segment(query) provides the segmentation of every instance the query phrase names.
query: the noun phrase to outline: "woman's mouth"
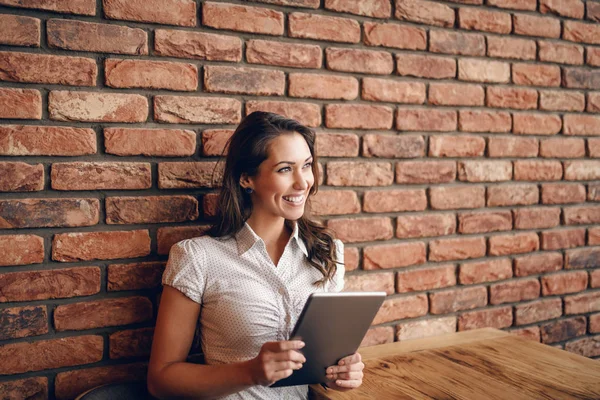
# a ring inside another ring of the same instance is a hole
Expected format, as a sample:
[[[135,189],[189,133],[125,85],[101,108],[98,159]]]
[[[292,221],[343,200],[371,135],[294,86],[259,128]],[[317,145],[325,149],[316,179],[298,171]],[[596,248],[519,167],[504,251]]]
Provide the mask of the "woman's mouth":
[[[285,196],[281,197],[287,202],[296,205],[302,204],[304,202],[305,196],[303,195],[299,195],[301,196]]]

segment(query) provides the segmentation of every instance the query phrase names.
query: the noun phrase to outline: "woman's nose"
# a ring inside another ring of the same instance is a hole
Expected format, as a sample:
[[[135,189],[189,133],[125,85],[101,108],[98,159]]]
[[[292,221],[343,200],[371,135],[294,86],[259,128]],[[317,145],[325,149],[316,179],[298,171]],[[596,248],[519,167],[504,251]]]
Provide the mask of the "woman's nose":
[[[303,174],[299,173],[301,174],[296,174],[295,177],[294,188],[298,190],[304,190],[308,187],[308,183],[306,178]]]

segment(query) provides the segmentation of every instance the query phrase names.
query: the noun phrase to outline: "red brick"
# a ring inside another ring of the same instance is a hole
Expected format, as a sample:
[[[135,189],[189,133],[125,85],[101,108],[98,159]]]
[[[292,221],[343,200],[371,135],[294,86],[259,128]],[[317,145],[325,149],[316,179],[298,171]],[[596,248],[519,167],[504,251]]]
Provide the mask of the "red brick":
[[[522,208],[513,210],[515,229],[541,229],[554,227],[560,224],[560,208],[538,207],[534,208]]]
[[[546,231],[542,232],[542,249],[547,250],[554,250],[567,248],[585,246],[585,229],[564,229],[557,231]]]
[[[594,314],[589,316],[589,329],[590,333],[596,333],[600,332],[600,314]]]
[[[467,288],[453,289],[436,292],[429,295],[430,299],[430,314],[445,314],[463,310],[467,310],[482,307],[487,305],[487,289],[484,287],[469,287]]]
[[[411,50],[425,50],[427,43],[427,37],[425,29],[409,26],[405,26],[387,23],[382,23],[364,22],[364,43],[369,46],[379,46],[388,47]]]
[[[89,226],[97,224],[99,220],[99,201],[96,199],[49,199],[26,199],[0,200],[0,229],[25,228],[54,227],[66,227]]]
[[[584,3],[580,0],[540,0],[540,12],[545,14],[549,13],[571,18],[575,18],[582,19],[584,15]]]
[[[356,270],[359,266],[360,260],[359,249],[352,247],[344,247],[344,267],[346,272]]]
[[[511,306],[498,308],[467,312],[460,315],[458,319],[458,329],[461,331],[490,327],[498,329],[505,328],[512,325],[513,315]]]
[[[508,108],[521,109],[537,109],[538,94],[536,90],[530,89],[509,87],[489,86],[487,88],[486,105],[489,107]]]
[[[563,258],[561,253],[548,253],[544,253],[528,255],[515,258],[515,262],[514,275],[520,277],[541,274],[543,273],[557,271],[563,268]]]
[[[600,227],[592,227],[588,228],[588,245],[596,245],[600,244]]]
[[[472,258],[477,258],[485,256],[486,248],[485,239],[482,237],[471,237],[467,238],[439,239],[431,241],[429,245],[429,261],[437,261],[460,260]]]
[[[51,91],[48,100],[49,104],[48,109],[51,120],[64,121],[103,122],[124,122],[128,123],[139,122],[145,122],[148,116],[148,101],[146,97],[136,94],[66,91]]]
[[[402,271],[398,272],[396,282],[396,291],[400,293],[422,291],[447,287],[456,285],[456,266],[451,264],[433,267],[423,268],[407,271]]]
[[[594,1],[590,1],[586,2],[586,19],[597,22],[600,22],[600,5],[598,2]]]
[[[315,45],[309,45],[260,40],[248,40],[246,48],[246,57],[249,63],[271,65],[300,68],[320,68],[322,64],[322,52],[320,47]]]
[[[19,307],[5,308],[0,310],[0,318],[3,322],[3,329],[0,333],[0,340],[4,340],[11,339],[43,335],[48,333],[48,315],[46,306],[26,306],[24,307]],[[6,393],[0,384],[0,394],[6,397]]]
[[[82,336],[36,341],[31,343],[25,342],[13,343],[0,346],[0,355],[5,361],[0,366],[0,375],[17,374],[32,371],[37,371],[93,363],[101,361],[103,352],[103,337],[96,335],[86,335]]]
[[[456,219],[454,214],[442,213],[429,213],[422,215],[412,215],[400,216],[397,218],[396,233],[396,237],[401,238],[426,237],[431,237],[448,235],[456,232]]]
[[[112,264],[107,267],[107,290],[112,291],[135,290],[155,288],[161,286],[161,280],[165,267],[165,262],[143,262],[139,263],[119,264]]]
[[[589,65],[596,66],[600,66],[600,49],[588,46],[587,48],[586,57],[586,63]]]
[[[353,104],[327,104],[325,107],[325,123],[326,127],[331,128],[358,129],[382,129],[387,130],[392,128],[393,118],[393,111],[390,107],[379,105]]]
[[[430,56],[415,54],[396,54],[396,72],[398,75],[405,76],[419,77],[433,79],[455,78],[456,74],[456,61],[452,58],[436,56]]]
[[[456,324],[457,318],[454,316],[440,318],[423,320],[403,323],[396,326],[396,337],[398,341],[410,340],[413,339],[431,337],[452,333],[456,331]]]
[[[487,36],[487,55],[490,57],[494,57],[525,60],[536,60],[536,49],[537,49],[535,41],[531,40],[503,37]]]
[[[154,111],[155,119],[160,122],[181,123],[220,124],[236,124],[240,122],[241,118],[241,104],[239,100],[228,98],[206,97],[178,96],[158,95],[154,97]]]
[[[561,72],[560,67],[553,65],[520,64],[519,64],[512,64],[512,82],[519,85],[536,86],[560,86],[561,82]]]
[[[343,134],[318,132],[316,136],[315,147],[315,151],[319,156],[328,157],[356,157],[359,153],[359,139],[357,135],[351,134]]]
[[[391,54],[383,51],[365,50],[346,48],[336,48],[330,47],[325,50],[327,65],[328,69],[336,71],[387,75],[393,73],[394,62]]]
[[[589,156],[595,158],[596,158],[600,157],[600,139],[596,139],[588,138],[587,141],[589,152]]]
[[[356,192],[349,190],[320,190],[316,195],[311,198],[310,209],[313,215],[332,215],[355,214],[360,212],[360,204]]]
[[[465,33],[459,32],[430,30],[429,45],[429,52],[460,55],[481,56],[485,56],[486,50],[485,41],[485,37],[480,34]]]
[[[41,399],[48,399],[48,378],[44,377],[35,377],[33,378],[29,378],[0,382],[0,394],[5,398],[9,399],[18,398]],[[393,335],[392,340],[393,342]]]
[[[600,44],[600,27],[598,24],[590,23],[586,23],[575,21],[565,21],[563,27],[563,39],[571,41],[593,44]]]
[[[560,116],[551,114],[531,113],[513,113],[513,132],[517,134],[553,135],[559,133],[562,127],[562,122]]]
[[[504,112],[478,111],[470,110],[459,110],[458,128],[462,131],[471,132],[510,132],[511,128],[511,117],[510,113]]]
[[[159,189],[188,188],[217,187],[221,184],[224,165],[209,161],[202,162],[170,162],[160,163],[158,167],[158,185]]]
[[[590,271],[590,287],[593,288],[599,288],[600,286],[600,269],[595,269],[597,270]]]
[[[520,181],[545,181],[560,180],[562,177],[562,164],[558,161],[541,161],[537,160],[533,161],[524,161],[520,160],[514,162],[514,179]]]
[[[368,270],[386,269],[404,267],[426,263],[426,254],[425,243],[421,242],[411,242],[405,243],[387,245],[369,246],[363,249],[363,269]],[[407,290],[397,290],[404,293]]]
[[[560,20],[556,18],[538,16],[526,14],[514,14],[513,20],[514,26],[514,33],[518,35],[535,36],[553,38],[559,38],[561,34],[561,27]]]
[[[40,47],[40,19],[15,15],[3,14],[0,17],[0,43],[6,45],[23,46]]]
[[[387,186],[393,184],[393,172],[390,164],[385,162],[359,162],[337,161],[327,163],[327,184],[334,186]]]
[[[106,153],[124,156],[142,155],[149,156],[190,156],[194,154],[196,150],[196,132],[188,130],[164,129],[144,129],[122,128],[104,128],[104,140]]]
[[[537,185],[521,184],[516,185],[494,186],[487,189],[487,207],[521,205],[529,205],[538,203],[539,195]]]
[[[586,271],[575,271],[573,272],[569,272],[546,275],[541,277],[542,287],[542,292],[544,296],[559,295],[584,291],[587,287],[588,281],[588,275]]]
[[[584,139],[574,138],[554,138],[552,139],[545,139],[540,142],[540,154],[542,157],[553,158],[578,158],[585,157],[585,143]],[[565,168],[565,179],[567,172]]]
[[[204,2],[202,9],[202,25],[208,26],[212,28],[271,35],[282,35],[284,32],[284,17],[283,13],[266,8],[245,6],[225,3]]]
[[[359,24],[356,20],[345,18],[295,12],[289,15],[289,34],[291,37],[339,42],[356,43],[360,42],[361,29]]]
[[[539,327],[537,326],[530,326],[532,327],[528,327],[517,329],[513,329],[509,331],[511,333],[523,338],[523,339],[530,340],[537,342],[540,342],[540,336]]]
[[[363,136],[362,156],[367,157],[398,158],[413,158],[425,156],[425,142],[422,136],[418,135],[386,135],[368,134]]]
[[[156,55],[215,61],[230,61],[237,62],[241,61],[242,55],[242,41],[237,37],[200,32],[187,31],[163,29],[156,29],[154,39],[154,51]],[[247,61],[251,62],[250,56]]]
[[[148,357],[150,354],[151,346],[154,332],[154,328],[142,328],[140,329],[136,329],[121,331],[109,335],[109,340],[110,358],[115,359],[135,357]]]
[[[540,109],[552,111],[583,111],[585,106],[585,97],[582,92],[562,91],[540,91]]]
[[[517,302],[534,299],[539,297],[540,288],[540,284],[538,280],[533,278],[516,280],[503,283],[494,284],[490,286],[490,304],[496,305],[499,304]],[[523,322],[519,322],[519,306],[517,306],[516,312],[517,324],[523,324]],[[560,303],[560,299],[556,299]]]
[[[458,232],[466,234],[473,233],[484,233],[497,231],[512,230],[512,215],[510,211],[505,211],[468,212],[463,212],[458,214],[458,219],[459,223]]]
[[[515,307],[515,319],[516,325],[524,325],[560,317],[562,314],[562,304],[560,298],[555,298],[551,299],[544,299],[523,304],[520,304]]]
[[[403,189],[399,190],[373,191],[365,191],[363,198],[363,208],[365,212],[393,212],[416,211],[424,211],[427,207],[427,198],[424,189]]]
[[[152,304],[148,298],[139,296],[133,297],[119,298],[60,305],[53,311],[55,331],[80,330],[111,326],[124,325],[144,322],[152,319],[153,309]]]
[[[596,268],[600,267],[600,247],[590,247],[586,248],[567,250],[565,260],[565,269],[571,269]]]
[[[488,0],[487,3],[488,6],[492,6],[509,9],[535,11],[537,7],[537,2],[534,0]]]
[[[583,293],[564,297],[565,315],[576,314],[588,313],[593,312],[600,311],[600,292],[596,291],[596,292]]]
[[[591,89],[596,90],[600,89],[600,71],[596,69],[594,70],[589,70],[578,68],[563,68],[563,86],[570,88]]]
[[[316,127],[321,125],[321,117],[320,106],[316,104],[299,102],[266,101],[246,101],[246,115],[256,111],[260,111],[269,112],[281,115],[287,118],[293,119],[309,127]]]
[[[53,190],[95,190],[118,189],[147,189],[151,187],[151,171],[149,163],[110,162],[103,163],[96,162],[74,162],[70,163],[53,163],[51,171],[51,181]]]
[[[483,106],[484,102],[484,92],[483,87],[479,85],[447,83],[431,83],[429,86],[428,98],[431,105],[446,105],[469,106]]]
[[[600,113],[600,92],[591,92],[587,94],[587,111],[589,112]],[[582,110],[573,110],[576,111],[583,111],[583,105],[581,109]]]
[[[458,161],[458,177],[460,181],[475,182],[494,182],[510,180],[512,177],[512,162],[508,161],[492,161],[488,160],[484,161],[477,161],[472,160],[468,161]],[[482,193],[481,202],[481,206],[485,205]]]
[[[365,347],[374,346],[382,344],[391,343],[394,341],[394,328],[391,326],[382,326],[369,329],[365,335],[359,347]]]
[[[459,28],[507,34],[511,32],[512,26],[511,15],[507,13],[491,11],[475,8],[461,7],[458,12]]]
[[[539,250],[539,239],[537,234],[532,232],[533,233],[522,233],[501,235],[490,237],[489,242],[489,254],[494,256],[525,253]]]
[[[32,165],[21,162],[0,162],[0,174],[3,178],[0,182],[0,192],[25,192],[40,191],[44,189],[44,166],[41,164],[36,164]]]
[[[419,294],[410,296],[398,297],[384,301],[373,321],[373,325],[403,319],[420,317],[427,314],[428,310],[428,299],[426,294]]]
[[[42,263],[44,260],[44,242],[42,237],[34,235],[2,235],[0,238],[0,266],[7,266],[22,265]]]
[[[580,207],[574,207],[564,208],[564,221],[565,225],[590,224],[595,224],[600,223],[600,207],[594,206],[584,206]]]
[[[150,253],[150,238],[147,230],[135,230],[133,231],[93,232],[73,233],[66,233],[54,235],[52,246],[52,259],[56,261],[67,262],[101,259],[131,258],[145,256]]]
[[[395,18],[401,20],[439,26],[448,27],[453,26],[455,18],[453,9],[445,5],[425,0],[395,0]]]
[[[5,155],[18,156],[41,155],[71,156],[92,154],[96,153],[96,134],[92,129],[64,127],[38,126],[10,125],[0,126],[0,154]]]
[[[600,336],[595,336],[593,337],[588,337],[570,342],[565,344],[565,350],[586,357],[596,357],[600,355]]]
[[[196,3],[192,0],[173,0],[165,1],[161,0],[141,1],[117,0],[103,0],[103,9],[105,17],[109,19],[136,21],[185,26],[190,26],[192,27],[196,25]]]
[[[42,101],[40,92],[32,89],[22,89],[0,88],[0,119],[42,119]]]
[[[432,187],[429,192],[431,207],[433,209],[438,209],[442,210],[453,209],[480,208],[485,206],[485,188],[481,186],[461,185],[460,186],[444,187]]]
[[[362,99],[370,101],[389,102],[417,104],[421,104],[425,101],[426,89],[425,84],[421,82],[400,82],[386,79],[368,78],[363,78],[361,95]]]
[[[52,48],[57,48],[69,50],[108,53],[139,55],[148,55],[148,44],[147,33],[141,29],[128,27],[114,24],[103,24],[71,20],[59,19],[51,19],[47,21],[47,35],[48,45]]]
[[[460,80],[480,82],[503,83],[508,83],[510,79],[510,65],[504,62],[473,59],[468,59],[464,58],[458,60],[458,77]]]
[[[565,161],[564,163],[565,175],[564,180],[593,180],[600,179],[600,161],[590,160],[583,160],[579,161]]]
[[[198,87],[198,71],[196,66],[192,64],[152,61],[113,59],[107,59],[105,62],[105,81],[107,86],[117,88],[137,88],[160,89],[179,91],[195,91]]]
[[[467,157],[484,156],[485,142],[484,137],[463,135],[432,135],[429,140],[429,156],[438,157]]]
[[[499,259],[494,259],[478,262],[460,263],[459,276],[460,283],[464,285],[481,283],[507,279],[512,277],[512,263],[510,259],[506,258]]]
[[[295,97],[325,99],[354,100],[358,95],[358,80],[354,77],[334,75],[311,74],[299,73],[289,73],[289,96]]]
[[[490,137],[488,140],[488,157],[516,157],[520,158],[525,157],[536,157],[538,154],[538,139],[526,137],[516,137],[513,136],[509,137]]]
[[[454,181],[456,176],[456,163],[452,161],[406,161],[396,163],[396,183],[403,183],[414,184],[425,183],[445,183]]]
[[[373,17],[378,18],[389,18],[391,15],[391,5],[389,0],[374,0],[376,1],[368,0],[326,0],[324,5],[326,9],[328,9],[339,12],[345,12],[353,14]]]
[[[591,115],[575,114],[565,114],[563,118],[564,118],[564,129],[563,131],[565,135],[600,135],[600,116]]]
[[[539,51],[539,57],[541,61],[561,63],[562,64],[583,64],[583,46],[564,43],[560,43],[543,41],[538,41]]]
[[[184,222],[190,220],[195,220],[198,216],[198,202],[193,196],[151,196],[143,197],[112,197],[106,198],[106,224],[141,224],[171,222]]]
[[[398,108],[396,115],[396,129],[403,131],[455,131],[457,128],[457,113],[453,110],[448,110],[424,108]]]
[[[182,226],[180,227],[171,227],[159,228],[157,231],[157,253],[163,255],[168,254],[172,246],[176,243],[182,240],[203,236],[208,226]]]
[[[388,295],[394,293],[394,272],[383,272],[381,273],[373,273],[357,275],[347,275],[345,278],[345,284],[344,289],[347,291],[360,291],[364,292],[379,291],[385,291]]]
[[[122,364],[107,366],[73,370],[57,373],[55,381],[55,392],[57,400],[66,400],[75,398],[80,394],[102,385],[113,383],[136,382],[141,382],[145,381],[147,374],[147,363],[142,362],[131,364]]]
[[[61,13],[88,15],[95,15],[96,8],[96,4],[95,0],[78,0],[67,2],[57,2],[53,0],[39,0],[33,1],[11,0],[2,0],[0,3],[4,5],[22,8],[46,10]]]
[[[370,218],[346,218],[329,220],[327,226],[335,232],[337,237],[345,243],[360,242],[380,240],[387,240],[393,238],[393,231],[391,222],[389,218],[381,217],[377,218],[374,217]]]
[[[230,94],[271,95],[283,95],[285,87],[285,74],[281,71],[241,67],[217,66],[204,66],[204,87],[207,92],[217,92]]]
[[[256,2],[272,4],[281,5],[292,7],[296,7],[311,8],[315,9],[319,8],[320,4],[320,0],[253,0]]]

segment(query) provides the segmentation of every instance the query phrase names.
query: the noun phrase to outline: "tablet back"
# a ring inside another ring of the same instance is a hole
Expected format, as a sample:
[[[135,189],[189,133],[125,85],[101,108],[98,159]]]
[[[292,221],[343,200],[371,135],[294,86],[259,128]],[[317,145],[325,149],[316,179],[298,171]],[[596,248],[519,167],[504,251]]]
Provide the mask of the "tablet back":
[[[302,339],[306,345],[301,351],[307,360],[301,369],[296,371],[289,377],[277,382],[270,387],[288,386],[326,382],[325,373],[327,367],[336,364],[341,358],[355,353],[378,311],[386,296],[386,292],[344,292],[340,293],[315,293],[310,296],[298,320],[290,339]]]

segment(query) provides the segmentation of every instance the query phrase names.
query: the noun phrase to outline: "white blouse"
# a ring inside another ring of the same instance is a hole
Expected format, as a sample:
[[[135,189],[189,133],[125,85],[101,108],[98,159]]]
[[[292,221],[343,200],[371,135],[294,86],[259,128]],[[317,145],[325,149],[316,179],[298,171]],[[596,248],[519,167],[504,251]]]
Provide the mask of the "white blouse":
[[[222,364],[245,361],[256,357],[265,342],[287,340],[306,301],[311,293],[319,291],[340,292],[344,284],[344,266],[339,264],[334,279],[319,287],[313,284],[324,276],[308,263],[306,246],[299,236],[297,224],[276,267],[267,253],[264,241],[246,224],[234,237],[217,239],[207,236],[181,241],[172,247],[162,281],[163,285],[174,287],[195,302],[201,304],[200,323],[202,346],[206,364]],[[258,386],[221,398],[226,399],[307,399],[309,387],[301,386],[274,388]],[[335,239],[337,261],[343,262],[343,243]]]

